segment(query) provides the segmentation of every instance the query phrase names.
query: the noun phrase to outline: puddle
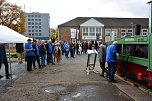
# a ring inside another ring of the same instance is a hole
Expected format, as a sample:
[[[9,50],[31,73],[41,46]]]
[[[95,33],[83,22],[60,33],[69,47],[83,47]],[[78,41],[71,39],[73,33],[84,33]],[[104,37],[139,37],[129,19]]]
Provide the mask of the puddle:
[[[66,88],[63,86],[59,85],[56,85],[52,86],[46,86],[42,88],[42,91],[47,93],[51,93],[51,94],[60,92],[65,90]]]
[[[123,95],[125,94],[120,94],[120,91],[114,87],[110,86],[112,85],[104,84],[98,84],[96,85],[82,85],[72,87],[76,89],[71,90],[69,94],[59,97],[61,98],[57,101],[119,101],[117,100],[122,101],[132,101],[131,99],[125,96]],[[119,94],[121,95],[116,95]]]

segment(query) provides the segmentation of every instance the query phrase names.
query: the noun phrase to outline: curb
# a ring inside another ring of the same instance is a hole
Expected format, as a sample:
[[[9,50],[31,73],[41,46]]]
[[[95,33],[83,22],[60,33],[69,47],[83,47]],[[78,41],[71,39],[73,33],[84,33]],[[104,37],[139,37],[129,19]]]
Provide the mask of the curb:
[[[139,84],[134,83],[127,79],[128,80],[124,80],[123,78],[116,74],[116,77],[122,81],[127,83],[128,84],[132,86],[135,86]],[[142,91],[152,96],[152,91],[151,90],[144,87],[140,85],[136,88],[138,88]]]

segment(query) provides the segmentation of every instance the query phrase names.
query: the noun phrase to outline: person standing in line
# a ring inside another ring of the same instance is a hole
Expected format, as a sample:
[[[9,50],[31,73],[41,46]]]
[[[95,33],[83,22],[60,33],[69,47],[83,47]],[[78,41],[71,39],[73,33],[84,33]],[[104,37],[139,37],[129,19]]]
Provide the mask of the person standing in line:
[[[40,58],[39,47],[36,40],[34,40],[33,43],[33,47],[35,56],[33,61],[33,65],[34,69],[36,69],[35,66],[36,68],[35,61],[36,59],[39,67],[40,68],[42,68],[40,64]]]
[[[88,49],[91,50],[92,50],[93,45],[91,41],[89,41],[88,44]]]
[[[16,50],[18,58],[18,62],[21,64],[23,61],[23,54],[24,50],[23,43],[16,43]]]
[[[82,46],[81,42],[79,42],[79,46],[78,53],[81,54],[82,54]]]
[[[94,47],[98,52],[99,47],[98,43],[99,42],[95,41],[94,46]]]
[[[47,64],[52,63],[52,65],[56,65],[54,64],[53,55],[53,45],[51,40],[48,40],[47,45],[46,43],[47,56]]]
[[[25,44],[25,48],[26,54],[25,52],[26,56],[27,66],[27,71],[32,71],[32,64],[34,57],[34,50],[32,46],[32,41],[33,40],[29,39],[26,41],[29,43]]]
[[[118,42],[116,41],[115,40],[112,44],[107,47],[106,54],[106,61],[108,64],[108,81],[111,82],[116,83],[117,82],[114,78],[114,77],[116,70],[115,64],[116,66],[115,62],[116,64],[116,57]]]
[[[57,64],[60,64],[60,62],[62,54],[62,50],[60,44],[61,43],[56,43],[54,49],[56,61]]]
[[[100,45],[98,51],[98,55],[100,66],[100,67],[102,70],[101,74],[99,75],[103,77],[104,77],[104,73],[106,72],[106,77],[107,75],[107,69],[105,68],[106,56],[106,45],[102,44],[102,42],[100,42]]]
[[[40,46],[40,51],[39,49],[41,60],[41,66],[46,66],[45,62],[46,60],[46,56],[47,52],[45,42],[43,39],[42,42]]]
[[[0,70],[3,62],[5,66],[5,71],[6,79],[9,79],[10,75],[9,72],[9,68],[7,59],[6,52],[4,44],[0,44]],[[0,80],[3,76],[0,75]]]
[[[66,58],[70,58],[68,57],[69,53],[69,44],[66,42],[64,49],[65,49],[65,54]]]
[[[78,56],[79,52],[79,43],[77,41],[75,48],[76,46],[76,53]]]
[[[74,57],[74,44],[72,43],[70,43],[70,48],[69,46],[70,50],[70,55],[73,59]]]

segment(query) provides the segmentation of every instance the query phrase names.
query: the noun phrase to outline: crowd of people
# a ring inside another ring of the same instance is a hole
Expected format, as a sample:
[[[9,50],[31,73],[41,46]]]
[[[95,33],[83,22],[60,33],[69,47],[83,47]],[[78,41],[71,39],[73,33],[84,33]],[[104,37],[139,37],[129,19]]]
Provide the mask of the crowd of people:
[[[40,41],[28,39],[26,45],[25,43],[25,47],[23,43],[17,43],[16,46],[16,50],[18,58],[18,63],[22,63],[23,61],[23,57],[25,57],[25,61],[27,62],[27,71],[32,71],[35,69],[40,68],[40,69],[50,64],[54,65],[56,64],[60,64],[60,63],[62,59],[62,55],[66,55],[65,56],[68,60],[69,56],[74,59],[76,53],[77,55],[86,54],[88,49],[91,50],[95,49],[98,51],[98,55],[100,66],[100,67],[102,70],[100,76],[104,77],[105,72],[106,73],[106,77],[108,77],[108,81],[111,82],[117,82],[114,78],[115,70],[116,72],[115,64],[116,60],[117,44],[118,44],[117,41],[115,41],[110,45],[106,45],[106,43],[98,42],[94,41],[84,42],[70,43],[70,45],[67,41],[61,42],[63,41],[57,41],[53,43],[52,44],[52,40],[45,41],[43,40]],[[9,79],[10,76],[9,71],[8,63],[6,53],[5,46],[6,45],[2,44],[0,46],[0,69],[3,62],[5,66],[6,79]],[[108,66],[108,68],[105,67],[105,63],[107,62]],[[36,66],[35,62],[37,62],[37,65],[39,66]],[[4,77],[0,75],[0,78]],[[70,52],[70,56],[69,54]]]

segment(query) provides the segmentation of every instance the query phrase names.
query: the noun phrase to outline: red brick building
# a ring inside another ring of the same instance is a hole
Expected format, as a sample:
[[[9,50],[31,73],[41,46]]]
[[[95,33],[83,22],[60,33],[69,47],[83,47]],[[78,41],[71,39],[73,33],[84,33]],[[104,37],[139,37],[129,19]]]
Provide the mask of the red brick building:
[[[148,18],[119,18],[101,17],[78,17],[76,18],[71,20],[58,26],[59,32],[59,40],[66,40],[69,42],[76,41],[74,42],[81,41],[90,41],[101,40],[105,42],[105,41],[109,41],[115,39],[126,36],[127,35],[131,35],[129,36],[135,35],[137,29],[137,25],[139,26],[138,29],[139,30],[140,28],[140,35],[147,35],[148,33]]]

